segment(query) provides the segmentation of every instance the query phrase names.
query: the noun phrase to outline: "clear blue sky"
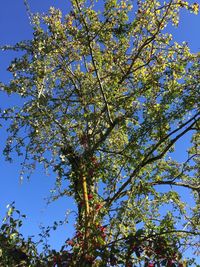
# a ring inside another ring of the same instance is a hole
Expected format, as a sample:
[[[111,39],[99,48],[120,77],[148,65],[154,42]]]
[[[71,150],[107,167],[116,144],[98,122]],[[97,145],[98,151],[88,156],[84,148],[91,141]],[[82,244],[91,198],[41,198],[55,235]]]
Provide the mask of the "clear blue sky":
[[[30,181],[24,181],[22,185],[19,184],[20,160],[16,158],[12,164],[5,162],[1,152],[0,163],[0,177],[1,181],[0,194],[0,216],[2,217],[5,212],[5,208],[7,204],[15,200],[17,208],[28,216],[23,231],[26,234],[32,235],[37,233],[39,224],[49,225],[55,220],[63,219],[66,210],[72,207],[73,203],[69,203],[66,198],[56,202],[47,207],[46,202],[44,198],[49,196],[49,191],[53,186],[55,177],[52,173],[48,178],[41,169],[38,169],[32,176]],[[23,4],[23,0],[7,0],[5,1],[1,1],[0,8],[0,45],[13,44],[21,40],[32,38],[32,33],[28,18]],[[171,28],[170,29],[178,42],[187,41],[193,53],[199,51],[200,47],[200,15],[196,16],[187,12],[183,12],[181,16],[179,27],[177,29]],[[66,0],[42,0],[40,1],[30,0],[30,5],[33,12],[46,12],[50,6],[60,7],[66,13],[70,2]],[[13,57],[15,53],[8,52],[4,53],[0,52],[0,60],[1,64],[0,71],[0,80],[7,81],[11,78],[6,71],[10,61]],[[58,249],[62,243],[72,232],[71,227],[60,229],[56,234],[52,235],[51,242],[54,248]],[[6,104],[11,104],[12,99],[0,95],[0,108]],[[187,139],[179,141],[178,148],[179,153],[176,154],[178,159],[182,161],[182,152],[183,144]],[[0,153],[2,150],[6,135],[6,132],[1,129],[0,132]]]

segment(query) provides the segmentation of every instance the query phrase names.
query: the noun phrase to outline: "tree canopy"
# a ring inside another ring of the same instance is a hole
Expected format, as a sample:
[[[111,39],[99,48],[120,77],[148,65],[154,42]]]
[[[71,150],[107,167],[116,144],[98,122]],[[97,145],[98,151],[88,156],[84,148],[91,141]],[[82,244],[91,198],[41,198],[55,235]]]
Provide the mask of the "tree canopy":
[[[198,3],[191,4],[182,0],[158,1],[154,0],[122,1],[110,0],[100,1],[71,0],[70,9],[66,15],[59,10],[51,7],[48,14],[31,14],[33,36],[31,40],[19,42],[14,46],[4,46],[4,50],[20,51],[19,57],[14,58],[7,70],[14,76],[8,85],[1,82],[1,89],[9,95],[18,95],[21,100],[20,105],[1,110],[1,119],[9,121],[7,142],[4,151],[5,158],[10,161],[15,153],[23,158],[22,165],[22,176],[28,176],[38,163],[43,164],[45,169],[53,170],[57,176],[55,183],[57,190],[52,197],[56,198],[66,196],[73,197],[77,203],[75,233],[73,239],[67,240],[54,264],[58,266],[149,266],[182,266],[186,263],[182,255],[187,247],[192,247],[197,254],[199,229],[199,196],[200,188],[198,159],[199,153],[199,82],[200,78],[199,55],[191,53],[187,43],[178,44],[167,31],[170,25],[178,26],[180,9],[186,9],[197,14],[198,10]],[[183,162],[177,161],[173,153],[176,143],[185,136],[191,140],[187,152],[188,158]],[[193,197],[192,207],[187,205],[182,188],[186,188]],[[45,266],[52,266],[47,256]],[[29,266],[44,266],[35,263]]]

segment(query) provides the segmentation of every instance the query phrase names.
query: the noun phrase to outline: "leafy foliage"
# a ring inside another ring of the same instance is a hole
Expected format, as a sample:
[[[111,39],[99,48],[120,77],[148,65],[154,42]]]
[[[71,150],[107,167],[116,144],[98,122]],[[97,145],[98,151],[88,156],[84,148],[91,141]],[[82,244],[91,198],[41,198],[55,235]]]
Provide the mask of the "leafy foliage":
[[[7,160],[11,160],[13,151],[24,157],[22,175],[35,168],[37,162],[44,164],[45,169],[53,169],[57,174],[56,186],[58,193],[54,198],[65,195],[73,197],[77,204],[77,220],[74,238],[66,242],[61,251],[61,258],[54,263],[62,267],[62,257],[66,257],[64,266],[136,266],[141,263],[148,267],[157,266],[183,266],[182,252],[189,246],[194,248],[198,245],[197,238],[199,234],[199,158],[199,112],[197,99],[199,98],[199,54],[192,54],[186,43],[178,44],[165,29],[170,24],[178,26],[180,8],[185,8],[197,14],[198,5],[179,0],[161,1],[119,1],[111,0],[92,2],[81,0],[72,0],[69,12],[64,16],[61,11],[52,7],[47,15],[36,14],[32,17],[33,31],[33,40],[20,42],[13,47],[8,46],[3,48],[24,52],[22,56],[13,60],[8,69],[14,76],[9,84],[1,84],[2,90],[9,94],[17,94],[22,98],[21,106],[9,108],[1,112],[1,118],[10,121],[9,134],[4,152]],[[176,161],[172,153],[176,148],[176,143],[185,135],[191,137],[191,146],[188,151],[188,159],[182,163]],[[178,188],[186,188],[194,197],[194,207],[188,208],[182,195],[184,191]]]
[[[38,256],[34,242],[33,243],[30,237],[27,242],[19,232],[19,229],[22,225],[22,219],[26,215],[21,215],[19,211],[15,209],[14,202],[8,208],[7,214],[2,223],[0,230],[0,260],[1,266],[29,266],[30,263],[32,263],[36,266]]]

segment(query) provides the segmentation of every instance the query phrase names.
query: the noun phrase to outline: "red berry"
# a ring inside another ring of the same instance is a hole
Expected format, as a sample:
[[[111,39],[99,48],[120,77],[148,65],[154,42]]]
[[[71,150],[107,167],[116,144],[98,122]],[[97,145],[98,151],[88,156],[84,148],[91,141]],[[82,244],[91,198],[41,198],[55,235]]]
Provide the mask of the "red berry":
[[[97,211],[101,209],[103,206],[102,204],[97,204],[95,208]]]
[[[170,259],[169,261],[168,259],[167,266],[170,267],[174,264],[174,263],[172,259]]]
[[[148,266],[149,267],[154,267],[154,264],[153,263],[149,263]]]
[[[98,162],[97,161],[95,157],[91,157],[91,161],[94,163]]]
[[[74,242],[71,238],[71,240],[68,240],[67,243],[68,245],[73,246],[74,246]]]
[[[93,199],[93,195],[91,194],[89,194],[88,197],[89,200]]]
[[[105,232],[106,231],[106,227],[104,226],[100,226],[99,228],[101,232]]]

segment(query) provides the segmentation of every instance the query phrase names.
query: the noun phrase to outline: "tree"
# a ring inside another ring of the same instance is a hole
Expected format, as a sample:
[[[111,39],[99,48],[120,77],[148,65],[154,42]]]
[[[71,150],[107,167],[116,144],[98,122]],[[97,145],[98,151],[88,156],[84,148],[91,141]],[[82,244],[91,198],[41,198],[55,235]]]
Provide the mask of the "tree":
[[[56,185],[59,193],[54,198],[66,195],[75,199],[77,206],[77,218],[74,238],[67,241],[60,252],[66,251],[68,260],[62,265],[62,257],[54,263],[60,266],[137,266],[138,264],[146,266],[183,266],[182,252],[188,247],[198,247],[199,223],[199,195],[200,183],[198,178],[199,134],[199,112],[197,99],[199,98],[199,54],[192,54],[186,43],[178,44],[171,35],[164,30],[169,24],[178,25],[180,9],[186,8],[194,13],[198,13],[198,4],[179,0],[171,0],[166,2],[145,0],[136,2],[109,0],[96,2],[81,0],[72,0],[69,12],[64,17],[60,11],[52,7],[47,15],[32,14],[33,40],[18,42],[14,47],[8,46],[3,48],[21,52],[20,56],[12,61],[8,69],[13,74],[13,78],[9,84],[0,83],[2,90],[8,94],[18,94],[22,100],[21,105],[1,111],[1,118],[10,122],[8,129],[9,135],[4,152],[7,160],[11,160],[13,151],[24,157],[22,175],[35,168],[37,162],[44,164],[45,169],[51,168],[57,174]],[[173,156],[176,142],[185,136],[191,138],[191,145],[188,149],[188,159],[180,164]],[[195,205],[189,209],[183,201],[180,188],[186,188],[193,196]],[[65,188],[61,191],[62,185],[67,182]]]

